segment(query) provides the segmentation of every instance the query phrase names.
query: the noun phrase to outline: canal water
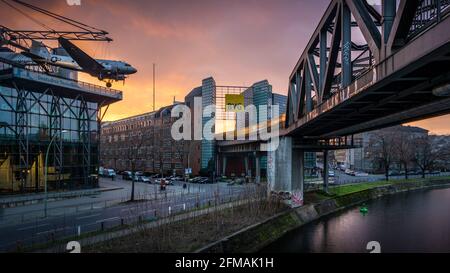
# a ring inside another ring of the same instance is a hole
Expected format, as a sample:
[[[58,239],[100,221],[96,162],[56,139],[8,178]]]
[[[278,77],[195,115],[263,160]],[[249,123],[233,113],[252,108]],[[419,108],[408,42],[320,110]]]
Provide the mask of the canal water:
[[[409,252],[450,252],[450,188],[398,194],[367,202],[368,214],[360,213],[360,206],[325,217],[315,222],[311,223],[289,233],[263,250],[262,252],[302,253],[308,252],[319,253],[366,253],[371,251],[366,249],[368,242],[374,241],[379,242],[382,253]]]

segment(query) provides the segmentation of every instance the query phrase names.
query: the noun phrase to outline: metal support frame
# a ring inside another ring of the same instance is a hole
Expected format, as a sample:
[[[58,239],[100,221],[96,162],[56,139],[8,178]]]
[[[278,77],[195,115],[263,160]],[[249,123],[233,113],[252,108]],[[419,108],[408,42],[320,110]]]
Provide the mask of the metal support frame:
[[[89,181],[90,170],[91,164],[91,142],[90,131],[91,133],[90,126],[90,118],[88,106],[87,102],[82,98],[80,102],[80,105],[78,118],[79,126],[79,138],[81,141],[81,150],[83,166],[83,177],[86,186]]]
[[[371,51],[375,56],[377,60],[379,56],[379,51],[381,47],[381,35],[376,25],[367,8],[367,3],[365,4],[365,0],[361,1],[362,0],[345,0],[345,2],[348,6],[356,21]]]
[[[344,88],[348,86],[352,81],[352,57],[351,34],[351,14],[347,4],[343,3],[342,6],[342,52],[341,56],[342,74],[342,78],[341,87]]]
[[[342,25],[340,23],[342,15],[341,4],[340,0],[336,5],[336,12],[335,21],[336,23],[333,31],[331,43],[331,47],[325,72],[324,77],[324,82],[322,87],[321,94],[322,100],[329,98],[331,94],[331,90],[338,56],[340,48],[341,36],[341,29]]]
[[[59,96],[52,94],[52,100],[50,109],[49,124],[50,124],[49,128],[50,132],[49,136],[52,138],[59,133],[59,137],[54,140],[52,144],[53,158],[53,165],[55,169],[56,186],[58,189],[61,185],[62,176],[63,168],[63,150],[62,127],[62,120],[61,101]]]
[[[19,174],[22,191],[28,185],[26,185],[28,177],[29,165],[29,148],[28,117],[27,96],[28,92],[26,90],[19,88],[14,82],[14,87],[17,93],[17,101],[15,115],[16,136],[18,153],[19,157]]]
[[[382,2],[383,14],[383,23],[382,27],[383,31],[382,30],[383,36],[383,40],[384,44],[387,44],[393,25],[396,14],[396,0],[383,0]]]
[[[371,71],[377,65],[382,63],[395,51],[400,49],[429,26],[441,20],[450,13],[450,0],[400,0],[397,8],[397,0],[382,0],[382,15],[365,0],[332,0],[290,76],[288,98],[286,126],[296,126],[297,121],[323,105],[336,93],[351,85],[354,81],[366,73]],[[358,44],[352,33],[352,28],[358,28],[367,44]],[[316,93],[317,104],[310,104],[309,90],[313,87]],[[331,32],[331,39],[327,38]]]

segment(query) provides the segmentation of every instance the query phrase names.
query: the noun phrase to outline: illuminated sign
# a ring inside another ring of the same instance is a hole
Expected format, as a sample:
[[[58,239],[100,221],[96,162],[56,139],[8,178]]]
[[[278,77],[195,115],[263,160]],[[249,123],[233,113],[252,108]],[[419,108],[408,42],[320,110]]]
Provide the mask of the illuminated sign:
[[[244,99],[244,95],[242,94],[237,95],[235,94],[226,94],[225,97],[225,108],[226,112],[244,112],[245,108]]]

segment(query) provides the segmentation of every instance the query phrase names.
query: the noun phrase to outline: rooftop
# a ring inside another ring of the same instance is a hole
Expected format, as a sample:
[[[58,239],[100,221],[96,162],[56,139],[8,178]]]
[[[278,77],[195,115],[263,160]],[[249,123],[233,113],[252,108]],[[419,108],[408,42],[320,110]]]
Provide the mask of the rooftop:
[[[43,72],[22,67],[16,67],[6,64],[0,63],[0,85],[13,88],[15,83],[21,88],[35,92],[43,93],[52,88],[53,93],[64,97],[75,98],[81,94],[88,101],[101,103],[107,105],[122,100],[122,93],[121,91],[79,81],[51,75]]]

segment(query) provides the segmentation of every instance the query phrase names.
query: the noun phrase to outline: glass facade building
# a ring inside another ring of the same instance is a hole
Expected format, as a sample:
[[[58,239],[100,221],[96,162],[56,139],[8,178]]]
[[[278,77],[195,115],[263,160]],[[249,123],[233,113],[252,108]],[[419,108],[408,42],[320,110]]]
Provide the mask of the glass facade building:
[[[213,78],[207,78],[202,81],[202,109],[204,109],[208,106],[216,104],[216,84]],[[214,160],[215,156],[215,140],[207,140],[204,138],[202,138],[201,149],[201,168],[206,169],[210,160]],[[206,117],[202,117],[202,128],[205,128],[205,124],[212,118]]]
[[[89,85],[90,90],[84,94],[76,91],[87,91],[87,85],[73,80],[54,77],[38,72],[33,72],[23,69],[9,68],[0,72],[5,75],[0,81],[0,192],[5,193],[43,191],[45,183],[45,172],[47,172],[47,183],[49,190],[73,189],[95,187],[97,183],[96,176],[99,158],[99,126],[101,107],[112,102],[108,95],[101,95],[102,91],[114,94],[119,101],[122,96],[120,92]],[[53,82],[38,82],[30,79],[42,79],[42,76],[49,80],[58,80],[58,85]],[[76,82],[78,89],[71,87]]]

